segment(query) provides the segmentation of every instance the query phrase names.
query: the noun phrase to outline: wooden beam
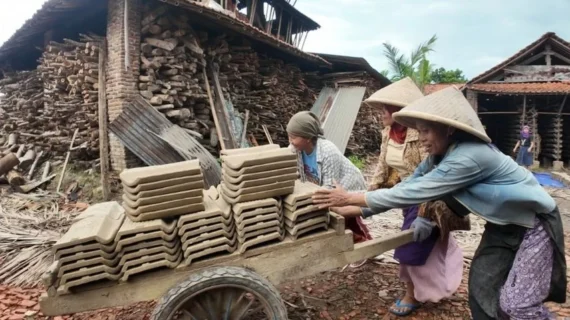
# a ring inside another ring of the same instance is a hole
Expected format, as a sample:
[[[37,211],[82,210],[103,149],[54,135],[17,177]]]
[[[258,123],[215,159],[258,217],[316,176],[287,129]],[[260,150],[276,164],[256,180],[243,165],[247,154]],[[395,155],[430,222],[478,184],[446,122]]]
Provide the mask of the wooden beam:
[[[281,31],[282,21],[282,17],[283,9],[280,8],[279,13],[279,18],[277,34],[277,38],[280,39],[281,37]]]
[[[106,71],[107,49],[106,42],[104,39],[100,45],[99,49],[98,84],[98,109],[99,131],[100,168],[101,172],[101,178],[102,194],[104,201],[109,201],[111,197],[109,178],[109,144],[108,121],[108,114],[106,90]]]
[[[570,64],[570,59],[556,52],[553,52],[552,55],[561,60],[565,62]]]
[[[225,100],[223,96],[222,88],[219,81],[218,75],[218,71],[214,67],[214,65],[210,64],[210,70],[212,78],[214,85],[214,96],[215,94],[214,104],[216,111],[223,135],[219,137],[221,141],[225,141],[225,148],[232,149],[236,148],[236,136],[235,138],[230,121],[228,111],[226,107]]]
[[[210,107],[212,115],[216,129],[216,132],[218,136],[219,143],[222,150],[226,149],[226,147],[225,142],[223,138],[221,126],[216,109],[211,91],[211,88],[208,79],[206,68],[204,66],[203,71],[203,75],[207,93],[209,99]]]
[[[521,121],[521,125],[525,125],[526,115],[527,95],[523,95],[523,107]]]
[[[545,47],[546,48],[545,57],[545,61],[547,66],[551,66],[552,62],[551,47],[548,43]]]
[[[561,114],[564,107],[566,103],[568,96],[568,95],[567,93],[564,97],[559,109],[558,114]]]
[[[545,56],[545,52],[543,51],[544,52],[540,52],[525,60],[517,64],[523,65],[526,65],[540,59]]]

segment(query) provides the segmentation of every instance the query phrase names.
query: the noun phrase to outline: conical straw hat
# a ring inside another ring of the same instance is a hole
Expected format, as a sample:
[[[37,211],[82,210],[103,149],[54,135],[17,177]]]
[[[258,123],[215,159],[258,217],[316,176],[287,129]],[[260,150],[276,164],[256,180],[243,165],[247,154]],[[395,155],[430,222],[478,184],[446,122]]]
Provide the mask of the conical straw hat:
[[[404,107],[414,101],[423,97],[423,94],[410,77],[406,77],[377,91],[363,102],[373,107],[379,107],[385,104],[400,107]]]
[[[491,140],[487,135],[483,126],[475,111],[460,91],[454,87],[448,87],[448,88],[438,91],[414,102],[401,110],[393,114],[394,120],[404,126],[412,128],[416,128],[416,120],[425,120],[444,124],[466,132],[490,144]]]

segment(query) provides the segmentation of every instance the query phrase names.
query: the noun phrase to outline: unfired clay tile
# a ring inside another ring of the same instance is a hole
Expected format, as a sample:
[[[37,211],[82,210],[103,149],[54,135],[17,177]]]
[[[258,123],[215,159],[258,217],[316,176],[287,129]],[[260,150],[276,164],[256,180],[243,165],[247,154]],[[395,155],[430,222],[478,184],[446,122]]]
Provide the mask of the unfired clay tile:
[[[196,228],[190,229],[189,227],[188,229],[184,226],[179,229],[183,231],[178,233],[181,238],[181,241],[184,242],[191,238],[200,236],[202,234],[206,234],[222,230],[225,232],[230,233],[234,232],[235,228],[235,224],[215,223],[217,224],[212,224],[203,226]]]
[[[297,240],[298,238],[311,232],[315,231],[319,229],[323,229],[323,231],[329,230],[328,229],[328,224],[326,223],[317,223],[319,224],[312,225],[308,227],[296,230],[290,229],[292,228],[285,227],[289,236],[291,236],[293,240]],[[295,234],[292,233],[295,232]]]
[[[197,244],[193,244],[191,245],[186,242],[182,243],[182,248],[185,257],[193,253],[197,252],[225,244],[234,246],[233,245],[237,242],[237,238],[234,234],[234,237],[230,238],[224,237],[224,236],[216,238],[210,239],[205,240]]]
[[[319,209],[319,207],[315,205],[308,205],[310,206],[306,206],[301,209],[294,212],[292,212],[286,209],[284,210],[283,211],[284,216],[290,220],[295,221],[301,216],[314,212],[321,211],[326,211],[326,209]]]
[[[202,219],[186,223],[179,228],[179,233],[185,233],[191,230],[198,229],[205,226],[216,225],[220,224],[221,223],[227,225],[225,226],[230,226],[233,224],[233,220],[231,217],[227,218],[227,219],[222,216],[215,216],[215,217],[204,219]]]
[[[241,244],[239,244],[238,251],[239,253],[243,254],[247,249],[257,245],[276,240],[283,240],[284,236],[284,233],[276,232],[272,232],[274,233],[265,234],[248,240]]]
[[[276,144],[269,144],[265,145],[246,148],[230,149],[226,149],[221,151],[220,154],[223,156],[229,156],[246,154],[250,154],[264,151],[281,149],[280,148],[280,146]]]
[[[131,252],[122,256],[118,262],[118,265],[125,265],[129,261],[135,260],[141,257],[146,256],[162,253],[164,253],[170,256],[175,256],[181,254],[181,243],[177,242],[175,248],[170,248],[162,246],[156,246],[139,250],[137,251]]]
[[[105,272],[99,272],[99,273],[78,277],[73,278],[69,278],[69,280],[66,280],[64,284],[58,287],[57,291],[59,295],[69,294],[71,288],[103,280],[115,281],[119,279],[119,275],[112,275]]]
[[[203,233],[195,236],[183,236],[181,240],[184,243],[188,246],[194,245],[199,243],[205,241],[218,238],[223,237],[230,239],[234,237],[235,227],[227,231],[223,229],[219,229],[219,230],[207,233]]]
[[[309,199],[301,200],[297,201],[295,205],[292,206],[286,203],[283,204],[284,209],[292,212],[303,209],[305,207],[309,206],[313,204],[312,198],[307,198]]]
[[[172,269],[177,267],[181,263],[182,259],[182,255],[181,253],[176,256],[176,261],[171,261],[160,257],[156,257],[155,260],[149,261],[139,265],[133,265],[128,267],[124,272],[120,280],[124,282],[128,280],[128,278],[134,275],[160,268],[170,268]]]
[[[292,193],[283,199],[284,203],[290,206],[295,206],[298,201],[305,200],[311,198],[314,192],[323,188],[321,187],[309,182],[302,182],[298,179],[295,183],[295,187]]]
[[[270,192],[272,190],[289,187],[293,188],[295,183],[294,180],[284,180],[259,186],[244,188],[240,189],[237,191],[230,190],[225,183],[222,183],[222,193],[226,196],[231,198],[235,198],[242,195],[246,195],[255,193],[266,192]]]
[[[282,217],[280,214],[276,213],[269,213],[271,214],[267,214],[259,215],[242,220],[238,223],[236,220],[236,226],[238,230],[242,230],[248,226],[258,224],[256,223],[267,221],[277,221],[281,222],[282,221]]]
[[[167,210],[174,207],[178,207],[194,205],[203,203],[203,199],[202,195],[197,197],[187,198],[181,198],[164,202],[157,203],[145,205],[137,207],[130,207],[126,201],[122,204],[126,214],[136,216],[145,213]]]
[[[250,232],[258,230],[272,227],[276,226],[280,226],[283,224],[278,220],[268,220],[266,221],[261,221],[254,224],[252,224],[248,225],[241,229],[238,228],[236,229],[238,236],[242,236]]]
[[[272,208],[278,206],[278,200],[277,200],[273,198],[265,198],[267,199],[262,199],[254,201],[238,203],[232,206],[232,211],[233,209],[234,214],[239,215],[244,211],[248,211],[253,210],[260,208]]]
[[[222,172],[222,179],[225,183],[238,185],[243,182],[249,181],[253,181],[265,178],[286,175],[294,175],[294,179],[298,179],[298,172],[296,164],[294,167],[284,168],[274,170],[270,170],[256,173],[248,174],[244,174],[239,176],[235,176],[235,177],[228,173],[229,170],[227,171],[223,169]]]
[[[239,170],[245,167],[255,166],[269,163],[273,163],[279,161],[284,161],[297,159],[297,154],[293,153],[290,149],[286,148],[282,148],[280,149],[264,151],[257,152],[253,154],[246,154],[231,156],[223,156],[221,157],[224,164],[228,167],[234,170]]]
[[[124,274],[128,270],[134,267],[138,266],[155,261],[159,260],[163,260],[171,262],[176,262],[181,255],[182,251],[178,250],[174,254],[170,254],[165,252],[161,252],[140,256],[134,259],[130,259],[121,265],[120,274]]]
[[[222,192],[221,194],[225,201],[233,205],[240,203],[253,201],[258,200],[275,197],[283,196],[288,194],[292,192],[293,187],[286,187],[284,188],[274,189],[261,192],[248,194],[239,196],[235,198],[230,197]]]
[[[169,179],[160,180],[155,182],[145,183],[139,184],[135,187],[130,187],[123,185],[123,192],[135,196],[140,193],[145,192],[151,192],[165,188],[173,186],[185,185],[189,189],[204,189],[203,175],[196,175],[194,176],[187,176]]]
[[[224,182],[224,186],[228,188],[228,190],[238,193],[242,190],[246,190],[250,189],[254,192],[261,191],[265,189],[274,187],[275,184],[279,184],[281,187],[281,183],[286,182],[291,182],[286,185],[294,185],[294,181],[299,176],[295,173],[278,176],[269,176],[261,179],[244,181],[237,185],[231,184]]]
[[[158,219],[149,221],[141,222],[134,222],[126,219],[120,229],[116,236],[116,242],[125,237],[128,237],[133,234],[138,234],[146,232],[161,231],[165,233],[171,233],[175,231],[176,227],[176,221],[168,222]]]
[[[303,230],[314,225],[316,225],[323,224],[328,225],[329,221],[329,216],[321,216],[323,217],[319,217],[307,220],[297,224],[292,228],[291,228],[286,225],[285,227],[289,234],[294,235],[295,235],[301,230]]]
[[[117,242],[114,248],[111,247],[103,248],[104,251],[109,252],[120,252],[128,246],[135,245],[142,242],[146,242],[160,239],[171,242],[175,241],[177,238],[177,232],[167,233],[160,231],[155,231],[153,232],[143,232],[136,234],[132,234],[128,237],[123,238]]]
[[[58,271],[58,277],[61,278],[65,274],[76,272],[81,270],[85,270],[87,268],[92,268],[100,266],[108,267],[111,269],[106,269],[106,272],[109,272],[109,270],[116,270],[119,261],[118,257],[112,260],[105,259],[99,256],[100,257],[95,257],[87,259],[83,259],[79,260],[69,263],[67,263],[61,266]]]
[[[190,222],[213,217],[222,216],[227,219],[230,217],[230,214],[225,214],[219,206],[218,207],[219,200],[213,199],[207,194],[204,198],[204,210],[197,212],[180,216],[178,220],[178,227],[179,227]]]
[[[136,187],[138,184],[152,182],[184,176],[197,175],[201,173],[201,170],[199,160],[190,160],[169,164],[152,166],[129,169],[122,171],[120,175],[121,182],[125,185],[131,187]]]
[[[177,185],[161,188],[155,190],[143,191],[136,194],[124,193],[123,196],[123,200],[127,200],[133,202],[138,201],[142,199],[151,199],[158,196],[165,195],[179,194],[183,192],[186,192],[185,196],[190,197],[195,197],[203,195],[203,188],[197,188],[193,189],[186,186],[189,184],[180,184]]]
[[[300,216],[294,221],[287,218],[284,218],[284,224],[291,228],[295,227],[296,225],[315,218],[323,217],[327,217],[327,224],[330,220],[330,215],[326,212],[321,211],[317,211]]]
[[[297,158],[292,160],[280,161],[248,167],[245,167],[238,170],[235,170],[223,164],[222,165],[223,175],[233,178],[240,178],[241,176],[253,174],[258,174],[257,178],[261,178],[265,173],[273,170],[284,169],[288,169],[295,168],[295,172],[297,169]]]
[[[250,218],[261,215],[269,214],[273,213],[281,215],[281,212],[278,207],[274,206],[275,207],[260,208],[258,209],[245,211],[238,215],[234,213],[234,218],[237,224],[239,224],[243,221]]]
[[[57,241],[53,247],[53,251],[57,252],[63,249],[74,249],[77,245],[86,244],[97,244],[95,243],[107,244],[112,243],[117,233],[120,229],[125,219],[124,210],[117,202],[106,202],[91,206],[79,216],[85,217],[73,224],[65,235]]]
[[[201,258],[212,255],[221,253],[226,252],[230,254],[237,250],[238,245],[236,240],[235,244],[229,245],[231,244],[225,244],[215,247],[200,251],[192,253],[188,255],[184,255],[185,257],[181,266],[185,267],[191,265],[192,261]]]
[[[282,234],[285,230],[279,226],[274,226],[272,227],[267,228],[263,229],[260,229],[243,234],[240,237],[238,234],[238,241],[239,243],[243,243],[248,240],[252,238],[254,238],[258,236],[271,233],[278,232]]]
[[[177,217],[181,215],[185,215],[194,212],[198,212],[204,209],[203,203],[197,203],[195,204],[187,205],[149,212],[142,213],[138,215],[133,215],[127,214],[128,220],[135,222],[142,222],[151,220],[171,218]]]
[[[120,273],[120,267],[110,267],[102,264],[98,264],[100,265],[79,268],[69,271],[62,275],[59,279],[59,285],[62,286],[75,279],[80,279],[89,276],[97,275],[102,273],[106,273],[111,279],[109,280],[116,280],[116,278]]]

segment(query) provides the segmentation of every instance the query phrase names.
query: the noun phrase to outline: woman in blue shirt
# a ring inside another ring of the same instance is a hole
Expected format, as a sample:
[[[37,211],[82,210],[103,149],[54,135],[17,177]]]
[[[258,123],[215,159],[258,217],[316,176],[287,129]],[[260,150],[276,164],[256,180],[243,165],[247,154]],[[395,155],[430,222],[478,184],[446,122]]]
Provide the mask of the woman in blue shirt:
[[[320,191],[314,195],[314,201],[324,207],[330,207],[345,216],[369,216],[394,208],[402,208],[437,199],[442,200],[458,215],[476,214],[487,221],[481,242],[473,259],[469,279],[469,303],[474,320],[507,318],[514,319],[553,319],[542,302],[551,301],[562,303],[566,301],[566,266],[562,225],[559,212],[554,200],[538,183],[533,174],[493,147],[475,112],[459,90],[451,87],[420,99],[393,115],[395,120],[405,126],[418,129],[421,143],[429,154],[410,177],[391,189],[384,189],[363,193],[349,193],[341,188]],[[412,225],[417,239],[425,239],[431,232],[432,222],[419,216]]]

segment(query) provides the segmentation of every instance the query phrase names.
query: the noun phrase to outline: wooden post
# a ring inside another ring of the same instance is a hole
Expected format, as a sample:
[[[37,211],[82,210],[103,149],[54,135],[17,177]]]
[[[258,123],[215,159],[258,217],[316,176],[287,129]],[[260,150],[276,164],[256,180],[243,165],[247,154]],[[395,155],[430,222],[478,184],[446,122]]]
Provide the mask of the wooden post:
[[[525,125],[526,113],[526,104],[527,102],[526,95],[523,95],[523,107],[521,121],[521,126],[523,126]]]
[[[239,143],[238,148],[241,148],[244,142],[245,142],[247,129],[249,118],[249,111],[247,108],[245,111],[245,116],[242,133],[241,136]]]
[[[110,200],[109,177],[109,147],[108,124],[108,113],[106,91],[106,60],[107,50],[106,41],[104,40],[100,43],[99,54],[99,60],[98,73],[99,77],[98,88],[98,109],[99,131],[99,139],[101,178],[102,190],[102,194],[105,201]]]
[[[249,18],[249,24],[252,25],[253,25],[257,11],[257,4],[258,0],[253,0],[253,2],[251,8],[251,14]]]
[[[281,37],[281,33],[282,19],[282,15],[283,11],[281,8],[279,11],[279,18],[277,34],[277,38],[280,39]]]
[[[203,71],[203,75],[206,87],[207,94],[209,99],[212,115],[216,129],[217,134],[221,149],[224,150],[226,149],[226,145],[224,140],[223,137],[222,130],[220,122],[220,119],[218,119],[218,115],[214,102],[209,82],[206,69],[204,66]]]

